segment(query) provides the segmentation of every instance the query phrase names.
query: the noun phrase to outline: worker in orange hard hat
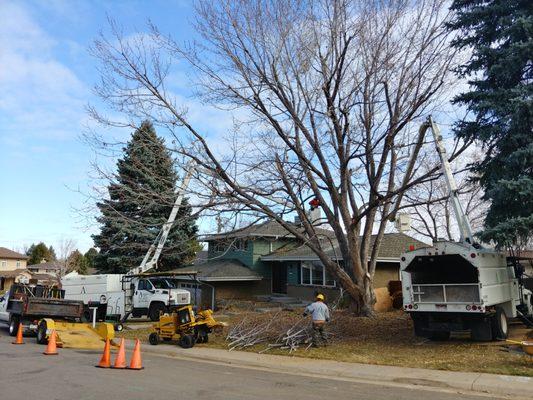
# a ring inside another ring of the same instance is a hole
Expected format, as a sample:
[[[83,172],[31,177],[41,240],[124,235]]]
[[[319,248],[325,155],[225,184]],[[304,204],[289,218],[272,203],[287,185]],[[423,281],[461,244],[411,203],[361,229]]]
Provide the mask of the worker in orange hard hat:
[[[325,298],[323,294],[319,293],[316,296],[316,301],[312,303],[307,306],[304,312],[304,317],[310,314],[312,318],[312,347],[318,347],[321,341],[324,346],[328,345],[327,344],[327,339],[325,330],[325,326],[328,321],[329,323],[330,317],[329,309],[324,302]]]

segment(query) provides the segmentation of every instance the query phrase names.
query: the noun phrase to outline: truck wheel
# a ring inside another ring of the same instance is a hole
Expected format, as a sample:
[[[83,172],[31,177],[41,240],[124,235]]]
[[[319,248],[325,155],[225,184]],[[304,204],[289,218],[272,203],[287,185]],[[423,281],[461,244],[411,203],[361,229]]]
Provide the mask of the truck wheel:
[[[10,318],[9,331],[9,335],[13,337],[15,337],[17,334],[19,328],[20,318],[17,316],[15,315]]]
[[[415,336],[420,337],[427,337],[428,333],[425,328],[426,328],[426,324],[421,320],[417,319],[413,319],[413,324]]]
[[[434,332],[429,332],[429,336],[428,334],[430,340],[439,341],[446,341],[450,339],[450,331],[432,331]]]
[[[189,335],[183,335],[179,340],[178,345],[179,343],[179,346],[186,349],[191,348],[194,346],[194,340],[193,336]]]
[[[491,341],[493,337],[492,333],[491,320],[489,319],[484,319],[477,321],[473,322],[471,326],[471,339],[475,341]]]
[[[46,345],[48,342],[46,334],[47,330],[47,326],[46,321],[41,321],[38,326],[37,333],[37,343],[42,345]]]
[[[508,336],[508,326],[507,319],[506,315],[504,311],[501,307],[496,307],[496,311],[495,315],[491,319],[491,323],[492,335],[494,339],[505,340]]]
[[[195,327],[194,340],[195,338],[195,343],[201,344],[202,343],[207,343],[208,341],[208,330],[204,327],[197,327],[196,329]]]
[[[149,336],[149,343],[152,345],[158,345],[159,343],[159,335],[155,332],[151,332]]]
[[[166,306],[162,303],[158,302],[150,305],[149,311],[148,315],[151,321],[159,321],[160,314],[165,312],[166,310]]]

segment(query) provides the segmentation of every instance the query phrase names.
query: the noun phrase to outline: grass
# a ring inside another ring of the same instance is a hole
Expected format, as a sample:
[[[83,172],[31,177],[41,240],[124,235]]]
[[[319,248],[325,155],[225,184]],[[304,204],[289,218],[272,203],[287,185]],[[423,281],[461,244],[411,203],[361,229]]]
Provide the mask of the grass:
[[[533,357],[515,352],[509,352],[510,347],[503,342],[480,343],[472,341],[465,336],[454,336],[447,342],[435,342],[415,337],[409,316],[400,311],[379,314],[374,318],[358,318],[342,312],[335,312],[330,328],[335,336],[327,348],[319,348],[299,349],[291,356],[370,364],[400,366],[441,370],[479,372],[512,375],[533,376]],[[117,337],[139,338],[146,343],[151,329],[148,324],[146,328],[131,330],[125,329]],[[225,328],[222,332],[210,335],[210,343],[197,346],[207,347],[227,348],[225,337],[229,328]],[[265,319],[271,318],[272,314],[241,313],[224,319],[230,326],[239,322],[244,318]],[[512,327],[511,336],[516,339],[525,339],[527,331],[518,325]],[[283,312],[282,318],[295,319],[298,314]],[[289,355],[286,351],[270,349],[269,354]],[[258,352],[264,349],[264,345],[250,348],[246,351]]]

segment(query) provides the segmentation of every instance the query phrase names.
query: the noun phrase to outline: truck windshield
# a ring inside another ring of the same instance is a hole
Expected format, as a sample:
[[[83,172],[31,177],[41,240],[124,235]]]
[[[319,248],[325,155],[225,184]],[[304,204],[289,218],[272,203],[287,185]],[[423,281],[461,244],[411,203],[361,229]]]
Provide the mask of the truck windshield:
[[[174,288],[173,286],[169,284],[169,282],[165,279],[160,278],[156,279],[152,279],[149,281],[153,284],[154,288],[161,289],[169,289]]]

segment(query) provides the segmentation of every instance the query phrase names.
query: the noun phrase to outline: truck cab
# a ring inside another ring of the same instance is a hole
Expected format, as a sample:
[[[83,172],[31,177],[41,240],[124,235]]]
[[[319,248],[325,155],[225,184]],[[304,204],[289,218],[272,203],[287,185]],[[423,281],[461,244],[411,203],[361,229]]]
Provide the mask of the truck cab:
[[[160,314],[168,311],[169,307],[180,305],[186,305],[190,304],[190,293],[186,290],[176,288],[173,282],[164,278],[139,278],[131,281],[133,292],[133,307],[132,316],[139,317],[146,314],[152,321],[157,321]]]

